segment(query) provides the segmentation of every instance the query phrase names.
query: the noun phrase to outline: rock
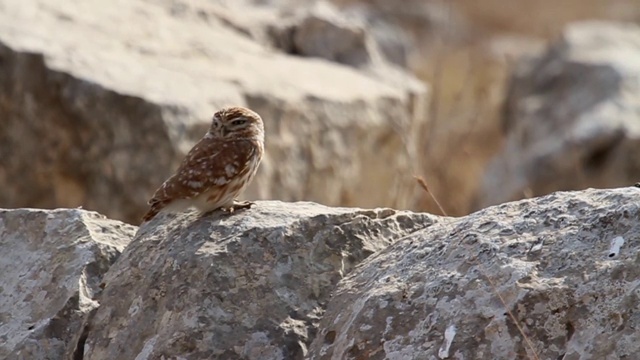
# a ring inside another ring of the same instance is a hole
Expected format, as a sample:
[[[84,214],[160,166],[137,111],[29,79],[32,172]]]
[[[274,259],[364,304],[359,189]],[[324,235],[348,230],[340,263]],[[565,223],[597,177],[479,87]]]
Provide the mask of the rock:
[[[27,209],[6,210],[0,208],[0,248],[2,252],[0,259],[0,359],[62,359],[64,354],[73,354],[75,349],[69,346],[82,334],[84,317],[99,305],[94,297],[102,290],[98,287],[104,274],[134,235],[135,227],[105,218],[97,213],[74,209],[45,210]]]
[[[350,6],[339,10],[332,2],[322,1],[271,1],[267,6],[250,1],[238,1],[226,4],[226,9],[218,13],[227,23],[261,43],[271,46],[293,55],[318,57],[357,67],[367,66],[372,62],[384,62],[389,61],[404,68],[408,67],[408,58],[413,46],[410,36],[400,27],[385,20],[363,6]],[[248,20],[246,12],[237,10],[247,7],[248,2],[253,9]],[[280,10],[276,13],[272,10],[274,6]]]
[[[562,192],[539,198],[492,207],[451,222],[441,222],[404,238],[364,261],[340,282],[328,305],[308,354],[307,359],[538,359],[613,359],[634,358],[640,350],[640,319],[636,310],[640,305],[638,293],[640,228],[640,190],[631,187],[612,190],[590,190],[579,192]]]
[[[399,27],[366,16],[366,12],[350,10],[341,11],[329,2],[321,1],[289,3],[285,1],[277,3],[280,9],[280,16],[274,16],[270,13],[259,12],[249,22],[243,11],[236,10],[245,6],[242,2],[235,4],[235,10],[227,10],[222,16],[229,24],[261,43],[291,55],[322,59],[357,68],[364,74],[406,91],[412,99],[423,97],[425,87],[423,83],[405,71],[409,48],[411,47],[410,41]]]
[[[334,0],[347,14],[358,17],[364,21],[371,30],[371,34],[387,59],[400,66],[413,68],[418,71],[423,70],[426,61],[435,54],[435,50],[442,50],[443,41],[449,46],[467,41],[472,35],[466,20],[458,11],[457,6],[436,1],[410,0],[404,0],[399,3],[390,2],[385,0]]]
[[[432,225],[435,220],[434,216],[385,209],[369,210],[326,207],[310,203],[257,202],[253,208],[231,216],[218,213],[201,217],[197,214],[161,215],[139,229],[138,234],[106,276],[99,308],[89,324],[90,329],[84,348],[84,359],[207,359],[301,359],[314,336],[328,298],[336,283],[366,257],[400,239]]]
[[[291,53],[309,57],[320,57],[335,62],[356,67],[365,66],[382,61],[377,47],[370,34],[365,31],[364,25],[342,16],[336,8],[325,2],[320,2],[301,18],[298,23],[293,25],[289,31],[291,35]]]
[[[612,187],[631,184],[640,179],[640,108],[640,28],[636,25],[599,22],[583,22],[569,26],[561,38],[540,57],[520,63],[512,78],[504,113],[504,127],[507,138],[505,148],[492,162],[486,172],[478,202],[479,207],[529,196],[537,196],[557,190],[568,190],[589,187]]]
[[[416,57],[414,41],[409,33],[396,24],[388,22],[381,18],[374,16],[367,16],[368,14],[363,11],[361,15],[369,26],[372,36],[385,59],[403,68],[409,68],[411,58]]]
[[[304,199],[332,205],[409,208],[414,204],[417,189],[411,177],[417,160],[418,130],[425,118],[428,94],[424,85],[399,69],[360,69],[320,59],[288,55],[264,45],[226,16],[231,12],[241,16],[251,24],[278,20],[277,8],[220,4],[216,2],[119,0],[107,7],[96,0],[81,2],[60,0],[53,9],[45,0],[22,2],[0,0],[0,143],[0,187],[0,203],[14,207],[74,207],[80,205],[137,224],[153,191],[177,166],[187,150],[204,134],[214,111],[227,104],[249,106],[262,115],[267,126],[266,157],[256,180],[245,196],[252,199],[273,198],[289,201]]]

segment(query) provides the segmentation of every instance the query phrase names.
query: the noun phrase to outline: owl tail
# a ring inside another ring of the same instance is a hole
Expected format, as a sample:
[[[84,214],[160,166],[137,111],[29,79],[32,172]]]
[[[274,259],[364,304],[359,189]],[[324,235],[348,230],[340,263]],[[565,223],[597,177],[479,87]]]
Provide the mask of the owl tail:
[[[151,206],[147,213],[143,216],[142,221],[143,223],[148,221],[150,220],[158,214],[167,204],[166,202],[155,202],[151,203]]]

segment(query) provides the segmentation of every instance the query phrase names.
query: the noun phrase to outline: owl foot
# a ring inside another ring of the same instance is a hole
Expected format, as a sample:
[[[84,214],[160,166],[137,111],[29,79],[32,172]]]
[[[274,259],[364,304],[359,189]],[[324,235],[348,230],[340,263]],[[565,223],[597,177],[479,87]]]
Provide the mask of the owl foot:
[[[249,201],[237,202],[236,203],[235,200],[233,205],[227,208],[221,208],[221,210],[229,214],[233,214],[235,211],[240,210],[249,209],[254,203]]]
[[[223,214],[230,215],[239,210],[249,209],[254,203],[249,201],[237,202],[234,201],[233,205],[232,205],[228,207],[222,207],[202,213],[200,215],[201,217],[205,217],[209,215],[213,214],[219,211],[223,213]]]

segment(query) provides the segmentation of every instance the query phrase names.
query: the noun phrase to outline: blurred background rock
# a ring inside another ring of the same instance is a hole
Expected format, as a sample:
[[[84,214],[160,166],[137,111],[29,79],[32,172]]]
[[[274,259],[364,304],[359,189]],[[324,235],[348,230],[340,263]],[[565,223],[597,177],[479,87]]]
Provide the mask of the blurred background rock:
[[[430,189],[450,215],[462,215],[490,204],[562,190],[625,185],[640,179],[638,144],[640,125],[640,3],[636,0],[437,0],[371,1],[147,0],[86,1],[0,0],[0,207],[85,207],[137,225],[152,192],[173,170],[194,142],[206,131],[213,111],[227,104],[250,106],[264,117],[267,129],[267,156],[246,198],[315,201],[329,205],[402,208],[440,213],[430,197],[415,185],[413,174],[424,176]]]

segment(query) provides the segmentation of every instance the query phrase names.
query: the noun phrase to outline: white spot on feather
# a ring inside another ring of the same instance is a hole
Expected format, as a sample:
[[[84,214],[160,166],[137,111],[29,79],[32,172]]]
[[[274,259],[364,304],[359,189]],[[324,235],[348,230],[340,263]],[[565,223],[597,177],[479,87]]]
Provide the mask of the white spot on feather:
[[[227,183],[227,178],[223,177],[220,177],[216,179],[215,178],[214,183],[216,185],[223,185]]]
[[[236,170],[236,166],[233,165],[235,164],[227,164],[225,167],[225,172],[227,176],[227,177],[231,177],[236,174],[237,168]]]

